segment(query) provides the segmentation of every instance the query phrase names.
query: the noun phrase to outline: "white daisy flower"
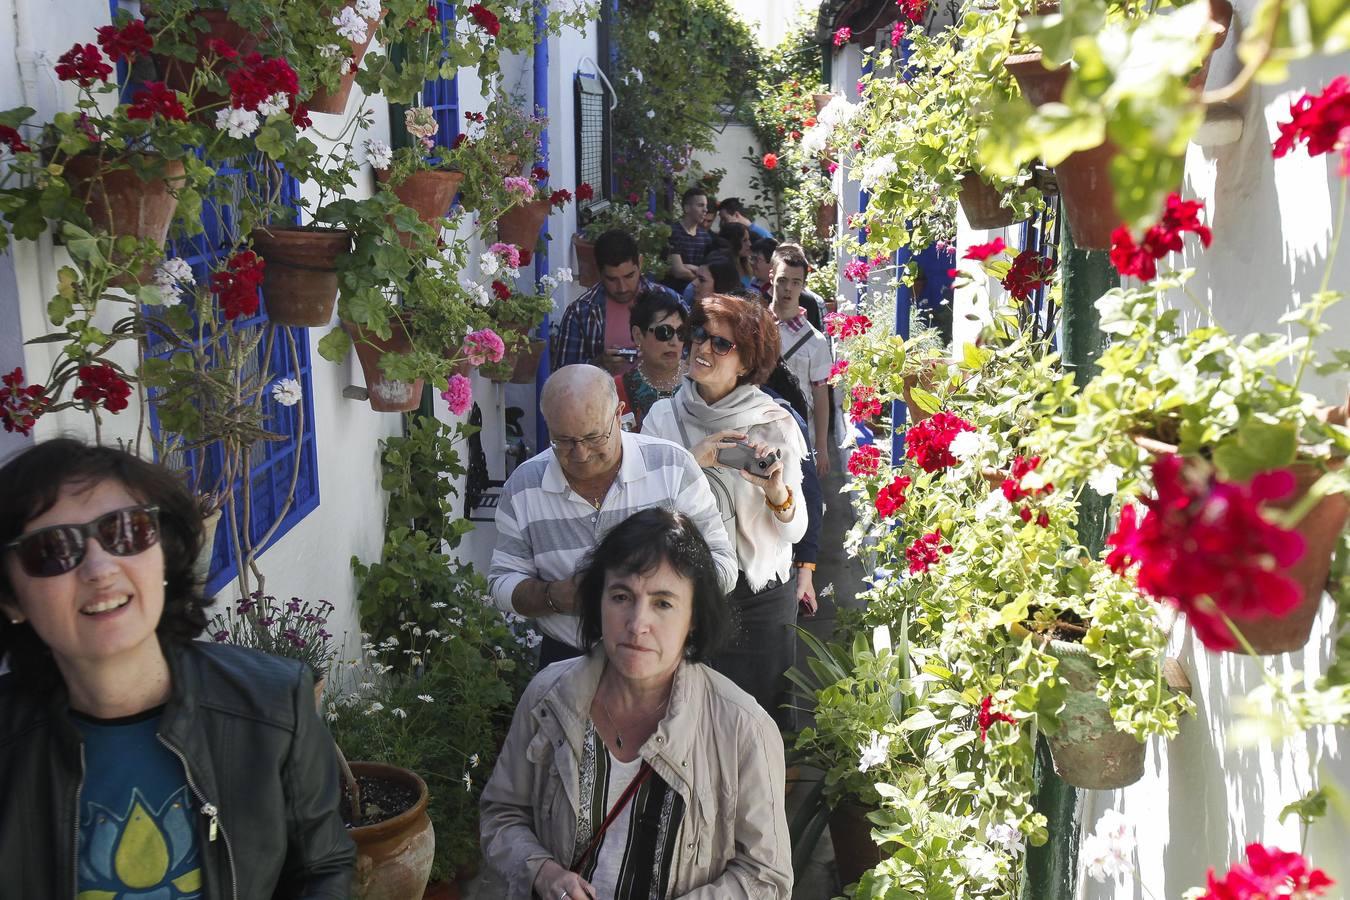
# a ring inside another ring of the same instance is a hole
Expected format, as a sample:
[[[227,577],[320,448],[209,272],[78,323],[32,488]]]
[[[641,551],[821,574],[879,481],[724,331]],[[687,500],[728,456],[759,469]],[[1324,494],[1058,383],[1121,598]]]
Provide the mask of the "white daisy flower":
[[[868,745],[859,745],[859,772],[865,772],[875,766],[883,765],[888,759],[889,744],[892,738],[888,735],[882,735],[876,731],[872,731]]]
[[[434,699],[432,695],[426,694],[419,694],[416,698],[426,703],[433,703]]]

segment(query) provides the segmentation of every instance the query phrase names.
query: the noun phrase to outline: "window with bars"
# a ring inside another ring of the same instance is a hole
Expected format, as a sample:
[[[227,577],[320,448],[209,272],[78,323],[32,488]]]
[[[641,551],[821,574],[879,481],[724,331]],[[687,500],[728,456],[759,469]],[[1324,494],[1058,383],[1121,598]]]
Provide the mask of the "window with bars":
[[[589,183],[595,192],[590,200],[577,202],[578,214],[584,218],[586,213],[601,209],[608,205],[611,183],[611,129],[609,98],[601,79],[593,74],[578,72],[574,79],[576,135],[577,184]]]

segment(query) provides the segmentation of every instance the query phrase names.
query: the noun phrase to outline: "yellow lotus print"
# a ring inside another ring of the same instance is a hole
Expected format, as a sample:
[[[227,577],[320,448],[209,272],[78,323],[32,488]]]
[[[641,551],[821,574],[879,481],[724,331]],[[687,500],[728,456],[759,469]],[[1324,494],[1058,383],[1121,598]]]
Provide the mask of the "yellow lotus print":
[[[138,789],[134,789],[126,810],[121,816],[91,802],[80,828],[81,840],[78,900],[196,900],[203,897],[199,856],[192,825],[192,810],[187,786],[169,796],[159,809],[153,809]]]

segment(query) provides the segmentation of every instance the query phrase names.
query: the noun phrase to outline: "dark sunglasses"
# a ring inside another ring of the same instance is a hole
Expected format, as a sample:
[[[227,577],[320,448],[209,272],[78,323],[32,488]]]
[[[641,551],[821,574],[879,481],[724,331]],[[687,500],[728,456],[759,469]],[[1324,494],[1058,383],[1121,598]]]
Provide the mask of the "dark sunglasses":
[[[23,535],[1,546],[0,550],[14,550],[25,573],[31,577],[52,577],[64,574],[78,567],[84,559],[88,539],[93,538],[110,554],[121,557],[133,556],[142,553],[160,541],[158,508],[154,506],[136,506],[112,511],[88,523],[49,526]]]
[[[649,328],[647,332],[655,337],[658,341],[665,342],[669,341],[679,333],[679,329],[668,324],[661,324]]]
[[[711,334],[701,325],[689,332],[689,341],[693,346],[710,341],[715,355],[724,357],[738,346],[733,342],[723,337]]]

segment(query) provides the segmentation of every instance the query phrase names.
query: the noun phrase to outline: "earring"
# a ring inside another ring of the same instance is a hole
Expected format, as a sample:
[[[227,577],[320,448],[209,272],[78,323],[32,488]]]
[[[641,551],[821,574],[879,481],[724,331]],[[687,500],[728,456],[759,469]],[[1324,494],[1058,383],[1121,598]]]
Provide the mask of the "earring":
[[[162,583],[163,584],[166,588],[169,584],[169,580],[168,579],[164,579]]]

